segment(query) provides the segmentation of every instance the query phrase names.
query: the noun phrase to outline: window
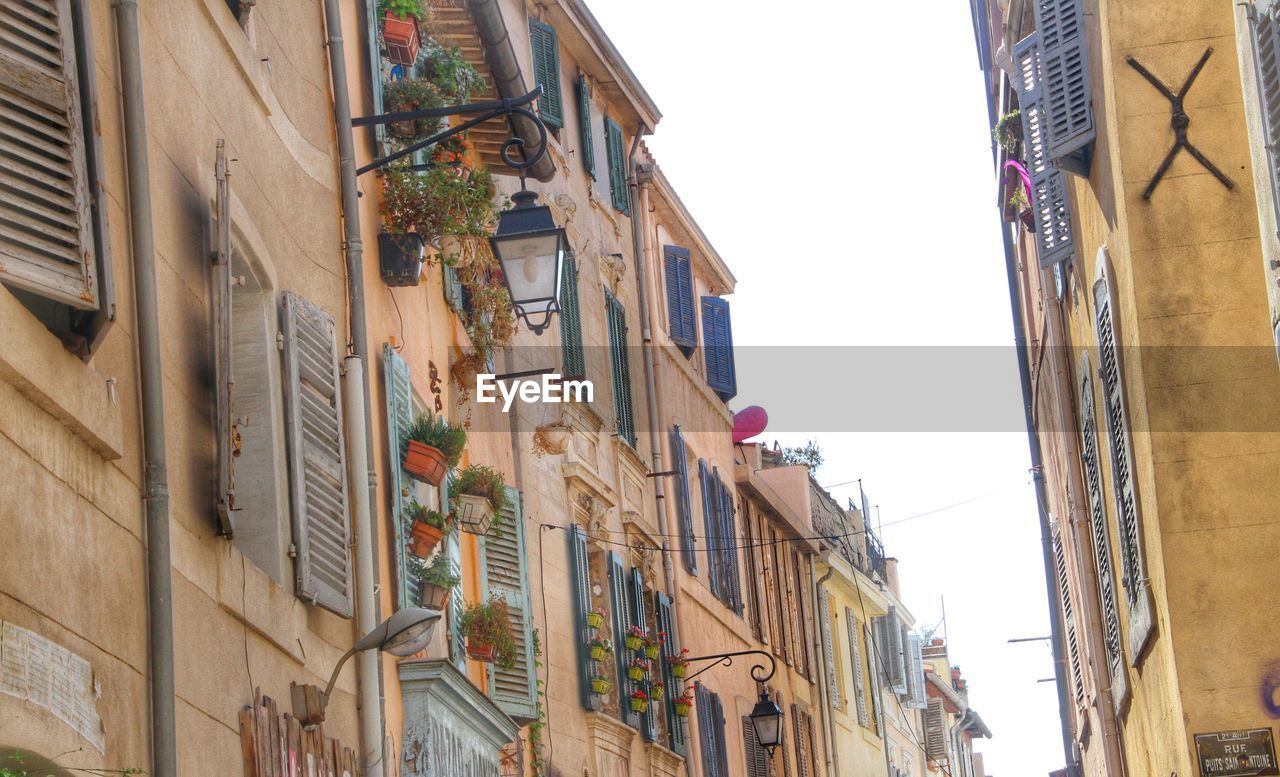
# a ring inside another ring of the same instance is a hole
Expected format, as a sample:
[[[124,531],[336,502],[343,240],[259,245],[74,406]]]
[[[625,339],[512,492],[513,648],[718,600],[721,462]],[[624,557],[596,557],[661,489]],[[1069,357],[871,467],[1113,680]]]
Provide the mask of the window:
[[[623,134],[619,125],[606,116],[604,120],[606,146],[609,165],[609,179],[612,202],[615,209],[626,215],[630,215],[627,162]]]
[[[733,492],[724,485],[717,468],[709,467],[705,460],[699,460],[699,473],[703,514],[707,543],[708,582],[712,593],[726,605],[740,614],[742,610],[738,564]]]
[[[563,259],[560,304],[560,322],[563,358],[563,373],[566,378],[584,378],[586,373],[578,289],[578,272],[575,255],[569,254]]]
[[[718,695],[708,690],[705,685],[699,682],[695,687],[695,699],[703,777],[729,777],[729,772],[725,734],[725,723],[722,706]]]
[[[693,575],[698,575],[696,541],[693,530],[693,521],[687,459],[687,450],[680,428],[677,424],[673,429],[671,438],[672,458],[677,477],[675,497],[681,537],[681,557],[686,570]]]
[[[543,93],[538,102],[538,113],[543,122],[551,129],[555,130],[563,127],[564,122],[560,78],[560,65],[556,32],[553,27],[532,18],[529,22],[535,84],[542,87]]]
[[[1027,161],[1035,209],[1037,254],[1042,268],[1071,260],[1073,249],[1069,200],[1062,174],[1052,160],[1047,146],[1046,127],[1048,120],[1045,105],[1041,50],[1039,33],[1034,33],[1015,46],[1015,60],[1019,73],[1019,99]]]
[[[9,65],[0,88],[0,111],[5,117],[6,148],[0,152],[9,181],[0,191],[0,281],[72,351],[87,359],[115,316],[104,202],[102,152],[94,106],[93,60],[87,3],[82,0],[33,0],[5,11],[15,20],[5,26],[14,33],[0,40],[0,55]]]
[[[866,698],[867,693],[866,680],[865,652],[862,645],[862,629],[852,609],[846,608],[845,613],[853,677],[853,691],[855,702],[857,720],[860,725],[871,729]]]
[[[590,560],[585,532],[575,523],[571,529],[569,538],[574,590],[575,618],[580,675],[580,687],[582,707],[593,710],[596,706],[591,680],[596,677],[596,662],[591,659],[589,653],[589,643],[597,635],[597,630],[588,624],[587,615],[595,609],[593,601]]]
[[[235,19],[242,25],[246,22],[251,11],[257,0],[224,0],[229,10]]]
[[[669,329],[669,333],[672,340],[686,356],[692,354],[697,344],[697,333],[695,320],[693,287],[690,254],[687,249],[669,245],[664,247],[664,271]]]
[[[595,153],[591,119],[590,96],[590,88],[588,80],[584,74],[580,74],[577,84],[578,107],[582,161],[584,169],[592,180],[596,180],[595,165]]]
[[[609,338],[613,389],[617,435],[634,448],[636,444],[635,424],[632,403],[627,344],[627,329],[624,310],[620,301],[605,289],[605,304]]]
[[[716,297],[703,296],[701,302],[703,335],[708,386],[714,390],[723,400],[727,401],[736,395],[736,370],[734,360],[730,315],[728,301]]]
[[[904,658],[903,627],[901,619],[897,612],[896,606],[890,604],[887,615],[873,619],[876,635],[876,661],[889,688],[897,695],[901,696],[907,694],[907,672]]]
[[[480,538],[480,576],[483,581],[485,600],[500,599],[507,604],[512,630],[517,646],[515,664],[508,670],[495,664],[488,672],[488,694],[501,709],[521,723],[537,720],[537,680],[532,631],[533,631],[526,542],[523,520],[521,494],[517,489],[507,486],[507,503],[502,518],[504,529],[501,533],[491,532]]]

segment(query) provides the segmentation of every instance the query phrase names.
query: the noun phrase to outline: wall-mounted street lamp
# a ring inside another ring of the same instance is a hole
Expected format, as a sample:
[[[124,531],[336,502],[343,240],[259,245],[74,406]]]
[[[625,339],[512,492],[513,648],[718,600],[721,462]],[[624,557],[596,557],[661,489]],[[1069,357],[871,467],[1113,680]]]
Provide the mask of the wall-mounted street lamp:
[[[758,744],[771,755],[776,747],[781,743],[783,731],[783,712],[767,693],[764,685],[776,673],[776,661],[769,652],[758,650],[749,650],[720,654],[691,657],[686,662],[714,661],[714,663],[689,676],[690,680],[718,665],[732,666],[734,656],[757,655],[764,656],[769,662],[768,668],[761,664],[751,666],[750,673],[759,686],[759,699],[749,716]]]
[[[339,659],[324,690],[320,691],[316,686],[291,684],[291,698],[294,717],[304,725],[313,725],[324,721],[325,711],[329,698],[341,669],[350,657],[357,653],[375,649],[403,657],[419,652],[429,643],[436,625],[443,615],[440,611],[417,607],[401,609],[385,620],[362,638]]]
[[[500,267],[515,312],[535,334],[541,334],[548,326],[552,315],[559,311],[561,268],[568,241],[564,230],[556,225],[549,207],[537,204],[537,194],[525,189],[525,171],[540,161],[547,151],[547,131],[540,118],[526,107],[541,95],[543,87],[539,86],[522,97],[448,107],[391,113],[353,119],[353,126],[369,126],[422,119],[479,114],[455,127],[450,127],[424,140],[393,152],[358,169],[358,174],[377,169],[441,142],[497,116],[506,116],[510,125],[512,116],[521,115],[532,121],[540,136],[537,151],[527,158],[524,153],[525,140],[514,136],[508,139],[499,150],[502,161],[520,175],[521,191],[512,196],[515,206],[499,214],[498,231],[489,240]],[[519,152],[521,159],[512,157],[512,151]]]

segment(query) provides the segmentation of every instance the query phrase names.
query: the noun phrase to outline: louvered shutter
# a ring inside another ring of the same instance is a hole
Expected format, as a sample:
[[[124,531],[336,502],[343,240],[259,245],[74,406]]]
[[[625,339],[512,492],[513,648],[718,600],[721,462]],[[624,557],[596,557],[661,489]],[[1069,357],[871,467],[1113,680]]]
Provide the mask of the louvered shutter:
[[[702,319],[707,383],[720,397],[726,401],[736,395],[736,371],[734,357],[729,306],[727,301],[716,297],[703,296],[701,300]]]
[[[912,709],[926,709],[928,700],[925,682],[921,637],[915,634],[908,634],[905,646],[908,677],[908,697],[905,703],[906,707]]]
[[[628,676],[627,670],[633,653],[624,647],[625,636],[631,624],[631,610],[628,599],[628,586],[622,558],[619,554],[610,552],[607,559],[607,570],[613,631],[614,652],[617,671],[617,682],[615,683],[624,721],[634,725],[637,716],[630,711],[628,699],[635,686]]]
[[[688,249],[669,245],[664,247],[664,276],[668,313],[669,333],[673,342],[687,355],[696,348],[697,343],[691,263],[691,258]]]
[[[750,716],[743,716],[741,720],[746,764],[746,771],[747,777],[769,777],[769,766],[767,753],[756,737],[755,728],[751,722]]]
[[[1041,51],[1041,71],[1043,75],[1043,100],[1046,138],[1048,155],[1061,169],[1084,176],[1088,176],[1091,145],[1095,137],[1089,61],[1084,24],[1083,0],[1035,0],[1032,4]]]
[[[1084,679],[1075,621],[1071,587],[1069,582],[1066,556],[1060,532],[1054,532],[1052,539],[1055,564],[1066,639],[1066,646],[1073,690],[1073,695],[1077,709],[1083,708],[1085,701]]]
[[[530,35],[536,83],[543,87],[543,93],[538,102],[538,112],[541,119],[549,128],[558,129],[564,125],[562,98],[560,83],[560,67],[556,29],[549,25],[534,19],[530,19]]]
[[[0,114],[6,117],[0,132],[0,155],[6,160],[0,171],[0,281],[77,309],[92,310],[100,306],[89,167],[71,0],[27,0],[21,3],[6,3],[2,23],[6,33],[0,36]]]
[[[820,622],[822,630],[822,647],[825,659],[830,707],[834,709],[839,709],[841,705],[840,681],[837,675],[831,622],[829,593],[825,588],[821,588],[819,594]]]
[[[638,568],[632,567],[629,574],[628,587],[629,619],[631,623],[647,630],[649,621],[647,616],[646,603],[646,597],[642,576]],[[651,700],[648,711],[639,715],[640,730],[646,742],[656,740],[656,720],[658,713],[658,705]],[[651,680],[661,668],[653,665],[649,676]],[[648,692],[647,684],[636,684]]]
[[[869,725],[866,697],[866,686],[863,665],[864,661],[861,646],[862,630],[852,609],[846,607],[845,612],[851,658],[856,704],[856,714],[858,723],[864,727]]]
[[[926,756],[931,760],[941,763],[947,761],[947,722],[942,700],[938,698],[930,698],[924,715],[925,731],[925,746]]]
[[[608,117],[604,117],[604,123],[609,164],[611,197],[614,208],[626,215],[630,215],[630,203],[627,176],[626,151],[622,131],[619,125]]]
[[[460,627],[461,619],[466,608],[466,603],[460,590],[450,595],[448,603],[448,618],[450,645],[450,659],[455,668],[466,674],[468,661],[465,646],[465,635]],[[444,551],[447,555],[451,571],[462,578],[463,570],[459,531],[454,531],[446,538]],[[442,484],[441,499],[442,504],[449,505],[450,493],[454,480],[454,474],[450,471]]]
[[[882,704],[880,680],[882,671],[881,667],[883,658],[873,640],[871,627],[864,624],[863,628],[864,644],[868,646],[871,655],[868,659],[871,667],[869,693],[872,703],[872,715],[877,732],[883,732]]]
[[[592,180],[596,180],[593,136],[592,132],[589,83],[585,75],[580,75],[577,81],[577,88],[580,134],[580,139],[582,151],[582,160],[584,168]]]
[[[1252,5],[1246,5],[1252,29],[1254,53],[1260,107],[1264,131],[1264,147],[1266,151],[1275,214],[1280,218],[1280,21],[1277,17],[1279,5],[1273,0],[1262,0]]]
[[[589,642],[592,634],[586,620],[586,615],[592,608],[592,602],[589,557],[585,534],[581,528],[575,524],[571,528],[569,540],[569,550],[573,576],[575,611],[575,627],[577,631],[577,646],[582,706],[589,709],[593,708],[591,684],[594,664],[589,655]]]
[[[401,467],[408,443],[408,430],[414,420],[411,376],[409,364],[389,346],[384,346],[383,357],[386,388],[386,418],[389,461],[387,482],[389,487],[397,586],[395,606],[399,609],[418,605],[420,600],[420,582],[408,562],[408,546],[413,521],[410,506],[414,502],[411,480]]]
[[[896,694],[901,695],[906,692],[906,678],[903,670],[900,621],[895,606],[891,605],[888,614],[874,619],[878,657],[880,668],[890,689]]]
[[[560,322],[563,358],[563,373],[565,377],[585,378],[585,363],[578,292],[578,271],[575,255],[565,255],[562,266],[562,276],[560,306]]]
[[[231,251],[229,213],[229,173],[223,140],[218,139],[215,166],[216,193],[216,249],[213,256],[211,288],[214,323],[214,353],[215,433],[218,461],[218,490],[216,503],[219,531],[223,536],[233,536],[235,524],[235,465],[239,444],[234,409],[234,388]]]
[[[672,456],[677,479],[675,496],[681,537],[681,555],[685,567],[693,576],[698,573],[696,542],[693,529],[693,519],[691,503],[691,492],[687,464],[687,453],[680,427],[675,425],[672,432]]]
[[[714,710],[710,701],[711,694],[702,683],[698,682],[695,686],[695,697],[697,721],[699,736],[698,742],[701,759],[703,777],[717,777],[718,772],[716,759],[714,725]]]
[[[809,740],[804,713],[793,703],[790,710],[794,730],[797,773],[800,777],[810,777],[812,772],[811,755],[809,748]]]
[[[627,329],[625,321],[625,312],[620,301],[606,289],[605,296],[612,374],[612,380],[617,430],[617,434],[634,448],[636,442],[627,346]]]
[[[455,267],[446,265],[442,270],[442,291],[447,305],[459,316],[465,316],[466,308],[461,280]]]
[[[699,475],[702,492],[702,501],[705,537],[707,545],[707,561],[709,586],[712,593],[718,596],[720,567],[718,534],[719,490],[712,479],[710,471],[705,460],[699,459]]]
[[[722,597],[724,602],[740,615],[743,611],[738,553],[738,540],[736,528],[736,511],[733,491],[724,484],[717,471],[716,477],[720,492],[721,539],[720,546],[720,553],[722,561]]]
[[[674,713],[674,699],[679,695],[678,688],[683,681],[679,681],[672,675],[670,665],[666,657],[680,654],[680,644],[671,599],[661,591],[655,593],[655,612],[657,627],[660,632],[665,632],[667,641],[663,653],[660,670],[667,692],[664,702],[667,718],[669,737],[668,748],[682,756],[686,753],[686,736],[683,719]]]
[[[718,777],[728,777],[727,744],[725,730],[726,723],[723,711],[723,706],[718,694],[710,693],[709,697],[713,716],[713,727],[715,762],[716,768],[714,774]]]
[[[286,424],[298,596],[348,618],[352,612],[352,590],[345,453],[334,318],[312,303],[287,291],[282,302],[282,322]]]
[[[1046,139],[1046,116],[1042,75],[1042,56],[1039,33],[1034,33],[1016,45],[1014,51],[1018,75],[1020,115],[1023,128],[1026,163],[1032,186],[1032,209],[1035,217],[1037,250],[1040,266],[1045,267],[1071,259],[1073,248],[1069,199],[1062,174],[1051,160]]]
[[[486,601],[497,598],[507,603],[512,630],[517,646],[515,666],[508,670],[494,665],[489,672],[489,695],[502,710],[519,721],[531,721],[537,719],[536,700],[536,671],[532,636],[533,626],[530,599],[527,554],[521,495],[517,489],[507,486],[507,503],[502,513],[503,529],[501,533],[492,532],[481,537],[481,568]]]

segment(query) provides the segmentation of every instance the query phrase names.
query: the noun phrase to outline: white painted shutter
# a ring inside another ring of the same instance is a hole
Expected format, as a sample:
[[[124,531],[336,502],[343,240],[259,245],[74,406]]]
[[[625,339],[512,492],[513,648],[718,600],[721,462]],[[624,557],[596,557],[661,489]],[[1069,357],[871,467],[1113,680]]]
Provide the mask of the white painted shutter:
[[[1273,0],[1261,0],[1252,5],[1247,5],[1253,36],[1253,46],[1260,106],[1264,130],[1264,145],[1267,155],[1273,200],[1273,209],[1280,216],[1280,21],[1277,17],[1279,5]]]
[[[925,682],[921,638],[915,634],[908,634],[905,647],[907,668],[907,676],[908,697],[903,706],[910,709],[926,709],[928,702]]]
[[[880,671],[877,667],[883,659],[874,641],[871,627],[864,624],[863,629],[864,641],[873,655],[868,659],[871,667],[870,678],[870,693],[872,704],[872,718],[875,722],[877,732],[883,732],[883,716],[880,681]]]
[[[239,450],[239,436],[234,410],[234,387],[231,254],[229,214],[229,172],[223,139],[217,140],[215,168],[216,190],[216,244],[213,259],[211,288],[214,319],[215,401],[215,433],[218,461],[218,488],[216,506],[220,534],[227,536],[234,534],[235,489],[235,463]]]
[[[297,595],[343,616],[352,615],[352,590],[345,455],[335,320],[315,304],[286,291],[282,304],[282,330],[284,346],[285,404],[297,589]]]
[[[854,688],[856,703],[856,712],[858,723],[864,727],[869,725],[866,697],[866,687],[861,644],[862,630],[852,609],[846,607],[845,611],[854,683]]]
[[[1067,561],[1060,532],[1054,532],[1052,541],[1059,593],[1064,622],[1066,643],[1073,693],[1077,709],[1083,708],[1085,701],[1085,693],[1081,659],[1074,615],[1072,592],[1068,577]]]
[[[395,607],[401,609],[418,605],[421,597],[421,584],[408,559],[410,554],[408,550],[413,520],[409,507],[414,501],[412,479],[403,471],[402,464],[408,443],[407,430],[414,420],[413,395],[411,372],[408,362],[399,356],[391,346],[385,345],[383,354],[386,401],[386,422],[389,463],[387,479],[390,493],[394,562],[396,566],[396,586]]]
[[[481,538],[481,558],[486,600],[499,597],[507,604],[512,629],[518,648],[515,664],[509,671],[494,665],[489,673],[489,695],[502,710],[519,721],[536,720],[536,673],[532,633],[533,628],[528,583],[528,566],[520,491],[507,486],[507,505],[503,510],[501,535],[491,532]]]
[[[1036,0],[1032,3],[1040,43],[1047,146],[1049,157],[1056,162],[1060,169],[1080,175],[1088,176],[1091,147],[1095,134],[1091,97],[1091,85],[1083,6],[1083,0]]]
[[[98,309],[99,303],[90,189],[70,0],[28,0],[4,3],[0,11],[0,134],[0,276],[1,281],[79,309]]]
[[[926,754],[929,759],[939,763],[946,762],[948,754],[947,741],[947,715],[940,698],[930,698],[924,715],[925,721],[925,746]]]
[[[460,590],[450,595],[448,602],[448,620],[450,632],[450,661],[461,673],[466,674],[468,666],[468,660],[465,647],[466,639],[460,627],[461,620],[466,608],[466,603]],[[446,537],[444,551],[447,555],[451,572],[462,579],[463,569],[459,535],[459,531],[453,531]],[[454,479],[454,473],[449,471],[441,485],[441,505],[450,505],[450,493]]]
[[[831,629],[831,622],[829,598],[828,592],[824,587],[820,592],[820,601],[823,648],[826,661],[827,680],[829,693],[829,703],[833,709],[839,709],[841,702],[840,684],[836,671],[836,666]]]
[[[1042,53],[1039,33],[1034,33],[1016,45],[1014,51],[1018,80],[1020,115],[1023,127],[1026,164],[1032,187],[1031,205],[1035,217],[1037,250],[1040,266],[1045,267],[1071,258],[1073,247],[1069,200],[1062,174],[1051,159],[1048,149],[1044,87],[1042,76]]]

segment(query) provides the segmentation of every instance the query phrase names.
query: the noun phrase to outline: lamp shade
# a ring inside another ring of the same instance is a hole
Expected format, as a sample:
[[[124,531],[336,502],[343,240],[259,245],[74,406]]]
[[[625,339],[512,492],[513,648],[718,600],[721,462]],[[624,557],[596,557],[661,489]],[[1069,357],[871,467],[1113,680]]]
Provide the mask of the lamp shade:
[[[770,752],[781,743],[783,712],[777,705],[763,690],[749,718],[759,744]]]
[[[567,242],[564,230],[556,225],[549,207],[536,204],[538,194],[523,190],[512,196],[516,206],[500,214],[497,231],[490,239],[493,251],[501,266],[503,277],[515,311],[535,333],[540,333],[549,323],[552,314],[558,311],[562,265]]]
[[[415,607],[399,610],[362,638],[353,648],[352,653],[376,648],[400,656],[407,656],[421,651],[429,642],[437,622],[441,619],[442,615],[439,611]]]

